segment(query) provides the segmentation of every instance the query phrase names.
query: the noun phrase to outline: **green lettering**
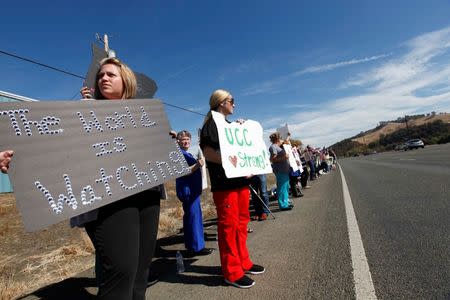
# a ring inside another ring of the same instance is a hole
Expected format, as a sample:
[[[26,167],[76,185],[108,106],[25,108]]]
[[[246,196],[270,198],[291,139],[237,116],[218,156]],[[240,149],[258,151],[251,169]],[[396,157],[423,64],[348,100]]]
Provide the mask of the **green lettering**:
[[[234,132],[235,134],[236,141],[239,146],[243,146],[244,143],[243,140],[239,141],[238,138],[238,134],[237,134],[239,130],[239,128],[236,128]]]
[[[234,140],[233,135],[230,128],[225,128],[225,131],[227,139],[229,143],[229,144],[233,145],[234,144]],[[229,131],[230,135],[228,133]]]
[[[251,146],[252,144],[251,140],[250,142],[247,141],[246,134],[248,131],[247,129],[244,129],[243,132],[244,139],[247,146]]]

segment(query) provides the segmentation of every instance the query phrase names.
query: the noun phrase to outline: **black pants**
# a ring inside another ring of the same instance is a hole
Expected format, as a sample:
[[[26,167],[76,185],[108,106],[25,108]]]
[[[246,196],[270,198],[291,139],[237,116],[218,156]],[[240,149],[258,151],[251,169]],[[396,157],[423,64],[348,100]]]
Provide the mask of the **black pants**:
[[[148,190],[100,208],[97,220],[87,223],[85,228],[93,243],[101,264],[101,270],[98,299],[139,300],[144,300],[147,283],[148,270],[154,253],[158,229],[160,205],[160,192],[153,190]]]
[[[300,180],[302,188],[305,188],[307,186],[307,182],[309,177],[309,173],[306,167],[306,165],[303,169],[303,173],[302,171]]]
[[[289,182],[290,186],[291,194],[293,197],[299,197],[299,196],[301,192],[299,186],[298,187],[299,177],[297,176],[293,176],[289,175]]]

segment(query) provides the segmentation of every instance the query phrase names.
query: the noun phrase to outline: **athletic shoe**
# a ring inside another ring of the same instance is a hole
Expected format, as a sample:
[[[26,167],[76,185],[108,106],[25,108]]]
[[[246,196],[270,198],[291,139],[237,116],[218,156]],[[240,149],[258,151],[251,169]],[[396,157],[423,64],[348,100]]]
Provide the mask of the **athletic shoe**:
[[[213,251],[213,249],[209,248],[204,248],[198,251],[188,250],[186,254],[186,257],[203,256],[211,254]]]
[[[290,206],[287,207],[279,209],[282,211],[285,211],[292,210],[292,207]]]
[[[248,288],[252,287],[255,283],[256,282],[244,274],[241,278],[233,282],[229,281],[230,280],[225,279],[225,282],[236,287],[245,289]]]
[[[194,252],[194,255],[197,256],[209,255],[210,254],[213,252],[213,249],[209,248],[204,248],[196,252]]]
[[[259,265],[253,264],[253,265],[250,269],[245,271],[247,274],[251,274],[255,275],[264,273],[265,272],[265,268],[264,267]]]
[[[259,216],[258,221],[263,221],[267,219],[267,214],[263,213]]]

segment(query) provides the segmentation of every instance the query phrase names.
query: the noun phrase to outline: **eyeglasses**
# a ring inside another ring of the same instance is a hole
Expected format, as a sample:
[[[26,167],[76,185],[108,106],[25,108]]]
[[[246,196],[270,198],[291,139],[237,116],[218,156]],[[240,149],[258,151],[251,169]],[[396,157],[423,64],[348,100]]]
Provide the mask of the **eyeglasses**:
[[[232,105],[234,105],[234,98],[230,98],[232,99],[227,99],[222,102],[228,102]]]

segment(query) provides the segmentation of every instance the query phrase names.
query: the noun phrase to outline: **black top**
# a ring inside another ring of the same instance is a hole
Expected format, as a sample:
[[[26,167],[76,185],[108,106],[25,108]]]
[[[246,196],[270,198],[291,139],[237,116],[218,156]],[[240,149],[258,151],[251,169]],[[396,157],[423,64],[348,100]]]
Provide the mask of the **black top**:
[[[251,180],[244,177],[230,178],[226,178],[225,172],[221,164],[219,164],[206,160],[207,168],[208,166],[209,175],[211,183],[211,192],[231,190],[243,187],[248,186]],[[205,146],[209,146],[215,150],[220,150],[220,147],[218,134],[217,127],[212,117],[203,125],[200,136],[200,146],[203,151]]]

